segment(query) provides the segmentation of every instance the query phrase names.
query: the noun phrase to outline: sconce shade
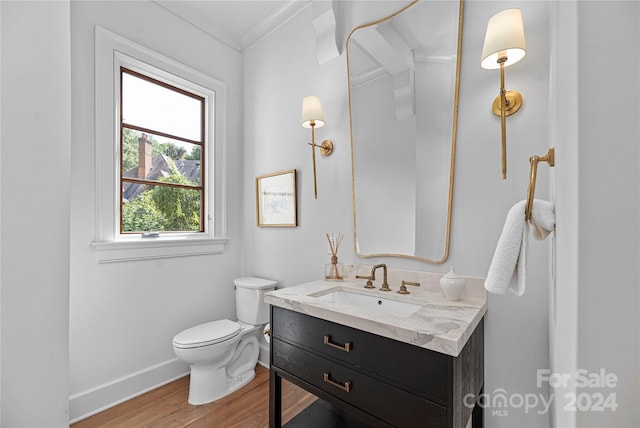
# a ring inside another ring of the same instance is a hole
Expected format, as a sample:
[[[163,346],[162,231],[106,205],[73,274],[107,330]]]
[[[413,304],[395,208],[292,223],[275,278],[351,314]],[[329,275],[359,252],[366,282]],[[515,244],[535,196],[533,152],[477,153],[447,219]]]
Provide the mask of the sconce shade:
[[[307,128],[311,128],[311,121],[314,121],[316,128],[322,127],[325,122],[324,116],[321,104],[319,97],[315,96],[307,96],[303,98],[302,111],[302,127]]]
[[[514,64],[522,59],[526,53],[526,45],[521,11],[518,9],[508,9],[494,15],[488,22],[484,43],[481,59],[481,67],[485,69],[496,69],[501,67],[498,59],[506,54],[507,59],[504,63],[505,67]]]

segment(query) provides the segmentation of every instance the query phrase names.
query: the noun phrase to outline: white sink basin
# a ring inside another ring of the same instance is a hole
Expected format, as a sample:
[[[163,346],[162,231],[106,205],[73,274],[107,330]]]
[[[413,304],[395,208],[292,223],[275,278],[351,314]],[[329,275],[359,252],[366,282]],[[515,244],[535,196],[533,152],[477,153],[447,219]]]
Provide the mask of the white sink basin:
[[[338,290],[316,297],[321,300],[353,306],[371,311],[393,315],[399,317],[408,317],[419,310],[422,306],[417,304],[380,297],[357,293],[350,291],[342,290]]]

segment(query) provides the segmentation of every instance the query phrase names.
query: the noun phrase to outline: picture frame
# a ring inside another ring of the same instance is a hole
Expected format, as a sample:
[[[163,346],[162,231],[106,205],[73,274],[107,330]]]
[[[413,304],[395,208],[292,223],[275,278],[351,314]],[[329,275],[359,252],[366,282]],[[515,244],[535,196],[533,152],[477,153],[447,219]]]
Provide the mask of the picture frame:
[[[292,169],[256,177],[256,215],[258,227],[297,227],[296,169]]]

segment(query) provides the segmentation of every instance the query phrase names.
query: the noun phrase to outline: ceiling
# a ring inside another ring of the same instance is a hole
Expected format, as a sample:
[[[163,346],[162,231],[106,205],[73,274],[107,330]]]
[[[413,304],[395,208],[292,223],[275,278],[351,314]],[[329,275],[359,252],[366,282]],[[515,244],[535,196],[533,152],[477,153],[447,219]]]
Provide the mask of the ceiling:
[[[243,50],[263,37],[310,3],[310,0],[152,0],[158,5],[187,21],[209,34],[239,51]]]

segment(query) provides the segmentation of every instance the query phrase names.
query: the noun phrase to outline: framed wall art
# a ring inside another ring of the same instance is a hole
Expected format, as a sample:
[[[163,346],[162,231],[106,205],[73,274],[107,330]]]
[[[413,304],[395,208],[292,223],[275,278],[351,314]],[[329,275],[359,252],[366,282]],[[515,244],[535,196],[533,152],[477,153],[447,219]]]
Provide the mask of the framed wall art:
[[[296,182],[296,169],[288,170],[256,177],[256,203],[257,227],[297,227]]]

